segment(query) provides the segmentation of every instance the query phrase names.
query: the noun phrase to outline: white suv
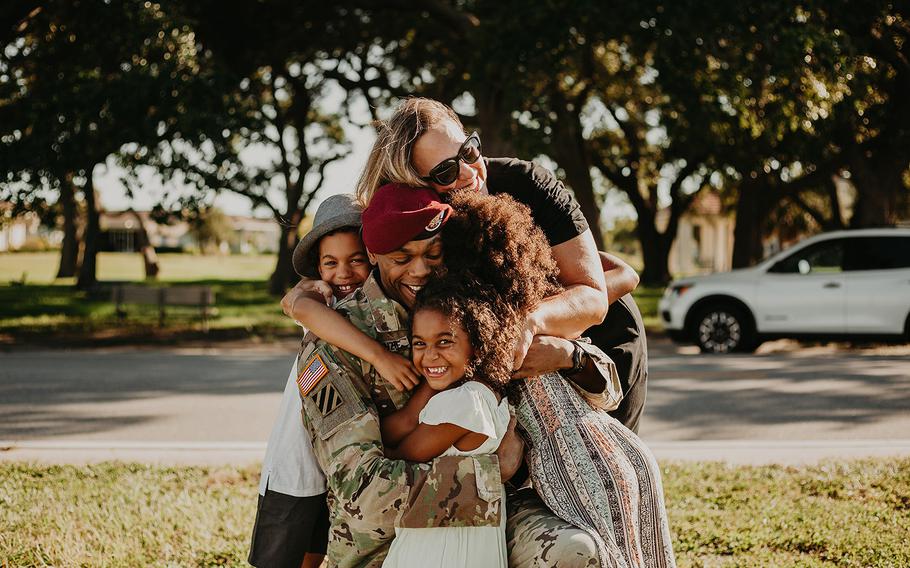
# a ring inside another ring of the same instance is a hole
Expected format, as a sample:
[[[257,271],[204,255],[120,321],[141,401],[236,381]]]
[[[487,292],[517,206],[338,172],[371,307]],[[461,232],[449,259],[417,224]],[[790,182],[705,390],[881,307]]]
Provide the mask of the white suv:
[[[830,232],[807,239],[753,267],[705,276],[679,279],[669,285],[658,306],[666,329],[673,340],[697,343],[703,352],[753,351],[763,340],[775,337],[802,337],[825,338],[848,337],[910,338],[910,229],[890,228]]]

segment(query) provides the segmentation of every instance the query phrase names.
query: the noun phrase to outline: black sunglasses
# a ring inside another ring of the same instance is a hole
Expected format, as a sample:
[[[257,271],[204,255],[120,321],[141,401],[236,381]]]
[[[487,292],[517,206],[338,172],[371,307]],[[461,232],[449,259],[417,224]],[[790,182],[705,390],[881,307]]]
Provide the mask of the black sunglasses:
[[[445,159],[431,169],[427,176],[419,178],[425,182],[445,186],[452,184],[457,180],[460,169],[460,161],[470,165],[474,163],[481,157],[481,144],[479,136],[475,131],[462,144],[456,156]]]

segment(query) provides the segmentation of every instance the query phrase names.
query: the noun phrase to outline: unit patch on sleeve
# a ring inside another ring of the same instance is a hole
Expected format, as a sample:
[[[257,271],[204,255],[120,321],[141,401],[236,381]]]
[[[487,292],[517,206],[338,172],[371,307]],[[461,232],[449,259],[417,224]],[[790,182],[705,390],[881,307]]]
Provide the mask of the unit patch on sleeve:
[[[332,383],[328,383],[313,396],[313,400],[322,415],[325,416],[331,413],[345,402],[338,391]]]
[[[304,366],[302,371],[298,376],[296,380],[299,389],[302,396],[306,397],[326,374],[330,371],[319,354],[314,354]]]

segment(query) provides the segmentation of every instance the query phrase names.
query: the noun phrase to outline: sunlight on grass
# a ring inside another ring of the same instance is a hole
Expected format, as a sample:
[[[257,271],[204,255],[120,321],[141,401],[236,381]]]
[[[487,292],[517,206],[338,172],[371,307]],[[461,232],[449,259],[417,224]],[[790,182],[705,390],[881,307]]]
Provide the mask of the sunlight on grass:
[[[167,253],[158,255],[161,270],[158,279],[162,282],[192,281],[206,279],[229,280],[266,280],[273,270],[276,262],[274,255],[242,256],[238,255],[218,256]],[[38,253],[0,253],[0,283],[21,282],[24,273],[28,284],[54,284],[59,261],[59,252],[42,252]],[[97,278],[102,281],[142,281],[145,277],[141,256],[136,253],[99,253]],[[56,281],[61,284],[73,284],[73,278]]]
[[[126,566],[151,565],[208,566],[245,566],[250,532],[254,518],[259,467],[169,467],[111,463],[88,466],[44,466],[0,462],[0,566]],[[670,524],[679,567],[825,567],[910,566],[910,459],[896,458],[825,464],[803,468],[775,466],[748,467],[711,463],[665,464],[662,469]]]

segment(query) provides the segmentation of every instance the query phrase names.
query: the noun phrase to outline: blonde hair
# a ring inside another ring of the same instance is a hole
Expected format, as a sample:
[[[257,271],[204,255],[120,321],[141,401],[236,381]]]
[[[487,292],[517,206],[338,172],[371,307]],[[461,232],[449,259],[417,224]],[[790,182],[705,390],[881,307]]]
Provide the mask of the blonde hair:
[[[416,97],[411,97],[403,100],[388,121],[378,121],[373,124],[377,130],[377,138],[372,148],[366,165],[356,186],[356,196],[363,208],[368,205],[376,189],[387,183],[399,183],[415,187],[424,187],[428,184],[423,182],[411,163],[412,147],[419,137],[428,130],[448,120],[454,123],[464,132],[464,127],[457,115],[449,106],[432,99]]]

